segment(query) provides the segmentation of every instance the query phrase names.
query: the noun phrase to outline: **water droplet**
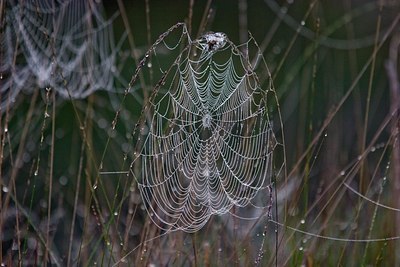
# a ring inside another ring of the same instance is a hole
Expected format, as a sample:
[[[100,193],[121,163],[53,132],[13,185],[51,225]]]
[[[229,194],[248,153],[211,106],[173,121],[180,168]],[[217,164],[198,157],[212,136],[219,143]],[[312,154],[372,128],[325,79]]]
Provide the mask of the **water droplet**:
[[[303,219],[301,219],[300,223],[303,224],[305,224],[305,220]]]
[[[38,176],[38,170],[35,170],[34,175],[34,176]]]
[[[272,50],[274,54],[280,54],[281,52],[281,47],[277,45],[275,46],[274,46]]]
[[[4,133],[7,133],[8,131],[8,127],[5,127],[4,129]]]
[[[345,171],[344,170],[340,172],[340,175],[343,176],[345,175]]]
[[[150,68],[152,67],[152,63],[150,62],[148,62],[147,67]]]
[[[303,19],[300,24],[303,26],[305,25],[305,21]]]
[[[386,182],[386,177],[383,177],[381,187],[382,185],[382,190],[383,188],[386,184],[387,180]]]
[[[20,247],[16,241],[15,239],[12,244],[11,250],[12,249],[14,251],[18,250]]]
[[[98,186],[96,182],[93,186],[93,190],[96,190]]]
[[[68,180],[68,178],[64,176],[61,176],[59,179],[59,183],[64,186],[67,184]]]
[[[44,209],[48,207],[47,201],[43,199],[41,199],[40,202],[40,206]]]
[[[218,248],[218,252],[222,252],[222,248]]]
[[[118,216],[118,213],[116,212],[114,212],[114,216]]]
[[[2,80],[3,79],[3,76],[2,73],[0,74],[0,79]],[[2,263],[3,264],[3,263]],[[3,266],[3,265],[2,265]]]
[[[4,186],[3,185],[3,189],[2,189],[4,193],[8,193],[9,191],[8,187]]]
[[[299,250],[302,251],[303,251],[303,247],[299,247]]]

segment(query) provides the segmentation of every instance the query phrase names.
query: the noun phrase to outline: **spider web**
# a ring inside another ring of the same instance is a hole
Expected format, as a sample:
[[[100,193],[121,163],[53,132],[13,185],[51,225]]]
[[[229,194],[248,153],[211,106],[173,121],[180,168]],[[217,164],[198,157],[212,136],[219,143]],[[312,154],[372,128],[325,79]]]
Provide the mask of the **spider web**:
[[[42,1],[10,1],[5,1],[4,16],[1,22],[0,49],[0,55],[4,61],[0,62],[0,83],[2,96],[7,95],[12,102],[21,90],[30,91],[36,88],[53,88],[62,98],[84,98],[98,90],[115,91],[114,79],[119,77],[119,72],[116,66],[116,54],[121,44],[114,44],[114,35],[112,29],[112,19],[106,20],[102,14],[102,9],[101,5],[92,1],[69,0],[65,1],[48,0]]]
[[[196,40],[191,41],[184,27],[183,36],[179,39],[181,44],[187,41],[188,45],[181,50],[172,66],[166,71],[158,84],[158,88],[145,109],[131,171],[138,183],[138,187],[146,209],[154,223],[160,228],[168,231],[181,230],[188,232],[195,232],[202,228],[212,215],[229,213],[234,206],[243,207],[249,205],[258,192],[269,184],[272,172],[272,156],[277,143],[272,127],[267,108],[267,96],[269,91],[273,90],[269,76],[268,88],[261,88],[258,77],[247,59],[231,41],[222,33],[209,33]],[[173,50],[178,49],[179,45],[169,47]]]

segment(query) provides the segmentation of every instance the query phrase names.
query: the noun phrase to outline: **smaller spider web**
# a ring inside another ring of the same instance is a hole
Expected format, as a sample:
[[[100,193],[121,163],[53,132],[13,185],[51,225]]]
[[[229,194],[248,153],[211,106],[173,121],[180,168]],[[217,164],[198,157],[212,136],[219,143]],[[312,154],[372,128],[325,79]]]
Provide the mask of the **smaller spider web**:
[[[238,48],[222,33],[210,33],[192,42],[188,37],[189,43],[177,57],[174,64],[165,74],[159,93],[150,100],[141,128],[142,142],[138,142],[131,168],[131,172],[136,180],[146,209],[156,225],[166,231],[182,230],[186,232],[195,232],[202,228],[212,215],[229,213],[234,206],[239,207],[246,207],[260,190],[266,187],[272,173],[272,156],[277,143],[266,107],[267,92],[273,88],[261,88],[257,75]]]
[[[0,62],[1,86],[0,92],[3,96],[7,93],[13,102],[20,91],[32,91],[36,88],[52,88],[63,98],[85,98],[94,92],[100,90],[115,91],[115,82],[121,80],[119,67],[116,62],[117,54],[125,39],[125,32],[115,45],[112,23],[117,14],[108,19],[103,16],[101,4],[88,1],[73,0],[61,1],[5,1],[5,15],[2,22],[4,26],[1,31],[0,40],[0,54],[4,56],[4,61]]]

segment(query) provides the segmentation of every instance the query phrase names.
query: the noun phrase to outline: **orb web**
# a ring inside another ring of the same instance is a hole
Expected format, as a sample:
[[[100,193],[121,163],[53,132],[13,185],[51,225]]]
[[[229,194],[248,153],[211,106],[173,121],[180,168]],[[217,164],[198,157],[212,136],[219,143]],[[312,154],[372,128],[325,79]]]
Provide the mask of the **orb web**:
[[[1,22],[2,26],[0,38],[0,56],[4,59],[0,63],[0,76],[1,94],[7,94],[13,100],[21,90],[32,91],[36,88],[51,88],[64,98],[84,98],[98,90],[104,90],[111,91],[115,90],[115,80],[120,78],[119,72],[116,66],[116,54],[121,44],[114,44],[114,34],[112,30],[112,24],[113,18],[107,19],[103,16],[101,4],[91,1],[70,0],[64,1],[51,0],[37,1],[21,1],[7,0],[4,5],[5,12]]]
[[[190,40],[189,36],[185,36],[188,44],[183,48],[172,65],[159,82],[159,90],[146,106],[133,161],[131,165],[131,172],[136,180],[146,209],[154,223],[159,227],[167,231],[182,230],[186,232],[195,232],[202,228],[212,215],[229,213],[234,206],[241,207],[247,206],[260,190],[266,187],[272,172],[272,158],[274,149],[277,143],[268,113],[268,92],[273,87],[262,88],[257,75],[246,58],[224,33],[209,33],[196,40]],[[183,35],[187,34],[184,29]]]

